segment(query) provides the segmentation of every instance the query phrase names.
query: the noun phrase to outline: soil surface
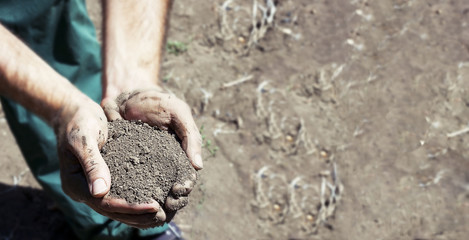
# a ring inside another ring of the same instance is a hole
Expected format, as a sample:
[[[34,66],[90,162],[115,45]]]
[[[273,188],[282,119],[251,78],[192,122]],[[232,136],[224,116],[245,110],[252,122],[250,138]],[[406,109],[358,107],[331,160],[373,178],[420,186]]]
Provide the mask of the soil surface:
[[[163,207],[166,199],[170,192],[171,188],[178,179],[178,176],[187,176],[195,172],[175,135],[168,132],[160,130],[156,127],[152,127],[145,123],[122,120],[116,120],[108,123],[108,140],[101,150],[102,155],[110,170],[111,176],[111,182],[110,196],[124,199],[130,203],[144,203],[154,199]]]
[[[184,43],[188,50],[177,55],[166,52],[162,66],[162,82],[166,89],[186,101],[191,106],[197,125],[203,127],[204,145],[204,166],[197,184],[190,196],[191,204],[179,211],[174,221],[180,226],[186,239],[417,239],[466,239],[469,233],[469,2],[465,0],[442,0],[332,1],[290,0],[274,1],[275,9],[262,0],[216,0],[204,1],[174,1],[167,40]],[[27,169],[4,120],[0,121],[0,180],[8,186],[37,186]],[[29,231],[32,235],[56,230],[43,226],[28,225],[16,230],[0,227],[0,237],[22,236]],[[17,214],[18,208],[1,203],[0,210],[5,219],[27,224],[30,215]],[[90,13],[100,33],[100,0],[88,0]],[[30,204],[32,199],[16,198],[24,204]],[[54,212],[42,215],[45,224]]]

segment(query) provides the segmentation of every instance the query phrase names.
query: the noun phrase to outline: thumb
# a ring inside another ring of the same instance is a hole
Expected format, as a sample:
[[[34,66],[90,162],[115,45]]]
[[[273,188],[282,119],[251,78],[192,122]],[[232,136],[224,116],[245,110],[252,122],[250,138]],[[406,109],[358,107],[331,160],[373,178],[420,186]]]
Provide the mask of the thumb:
[[[107,194],[110,189],[111,183],[110,171],[107,165],[102,157],[98,148],[98,144],[96,140],[92,141],[92,138],[84,136],[82,136],[82,141],[79,141],[80,143],[74,146],[77,157],[81,165],[88,184],[89,189],[92,196],[98,198],[102,197]]]
[[[101,107],[102,107],[107,119],[110,121],[113,121],[117,119],[122,119],[121,114],[120,116],[119,108],[117,104],[114,100],[107,98],[108,99],[104,99],[101,103]]]
[[[191,121],[184,122],[178,119],[173,120],[173,128],[178,136],[182,142],[182,147],[191,162],[191,163],[196,170],[200,170],[203,168],[203,164],[201,152],[202,144],[202,139],[199,131],[195,123],[190,115],[184,118]]]
[[[197,128],[196,129],[196,130],[189,133],[185,139],[183,139],[183,147],[187,154],[191,162],[195,169],[200,170],[203,168],[203,163],[201,153],[201,149],[202,143],[201,136]]]
[[[203,167],[202,154],[201,156],[202,148],[202,140],[201,135],[197,126],[192,116],[191,111],[188,105],[184,102],[176,98],[172,105],[171,113],[171,128],[175,131],[177,136],[181,139],[182,143],[182,147],[189,159],[191,163],[196,170],[201,170]]]

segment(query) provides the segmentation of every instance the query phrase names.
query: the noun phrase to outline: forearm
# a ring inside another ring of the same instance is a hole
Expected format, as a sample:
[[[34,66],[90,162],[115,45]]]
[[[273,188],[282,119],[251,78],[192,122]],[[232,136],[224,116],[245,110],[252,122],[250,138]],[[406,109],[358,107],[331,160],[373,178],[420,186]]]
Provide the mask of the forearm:
[[[65,106],[70,106],[72,101],[79,101],[86,97],[68,81],[55,71],[29,48],[5,28],[0,25],[0,54],[0,94],[17,102],[42,118],[52,125]]]
[[[160,66],[162,51],[165,39],[165,33],[167,21],[167,15],[171,5],[171,0],[141,0],[137,1],[129,0],[123,0],[119,1],[111,0],[103,0],[104,6],[104,55],[103,98],[114,98],[123,91],[139,88],[153,87],[158,84]]]

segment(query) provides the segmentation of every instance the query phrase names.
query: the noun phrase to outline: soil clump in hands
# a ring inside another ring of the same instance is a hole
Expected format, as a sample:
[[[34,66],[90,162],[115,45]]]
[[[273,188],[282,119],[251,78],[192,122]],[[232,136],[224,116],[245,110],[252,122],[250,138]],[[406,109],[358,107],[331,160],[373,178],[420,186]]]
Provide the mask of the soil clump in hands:
[[[111,186],[109,194],[111,197],[124,199],[129,203],[147,203],[154,199],[161,205],[166,213],[165,204],[166,199],[171,193],[171,188],[175,183],[182,182],[190,175],[196,176],[196,171],[192,166],[175,135],[166,131],[162,130],[139,121],[116,120],[108,123],[108,140],[101,150],[101,154],[109,168],[111,175]]]

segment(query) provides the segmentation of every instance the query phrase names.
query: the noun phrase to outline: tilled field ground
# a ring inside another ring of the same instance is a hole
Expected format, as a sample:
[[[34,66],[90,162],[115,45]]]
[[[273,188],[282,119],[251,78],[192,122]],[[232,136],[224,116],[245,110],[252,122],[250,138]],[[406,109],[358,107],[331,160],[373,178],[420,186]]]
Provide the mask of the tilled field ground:
[[[469,234],[469,2],[463,0],[447,1],[318,1],[302,0],[262,1],[240,0],[198,1],[175,1],[168,38],[174,47],[166,53],[163,65],[163,82],[167,89],[188,102],[205,139],[205,167],[189,204],[175,219],[190,239],[465,239]],[[0,237],[22,239],[28,232],[43,236],[67,236],[60,213],[55,211],[32,178],[2,117],[0,121],[1,211],[8,213],[0,221],[13,227],[0,227]],[[99,26],[100,12],[98,1],[89,1],[90,13]],[[39,221],[31,221],[31,212]],[[21,205],[31,206],[24,211]]]

